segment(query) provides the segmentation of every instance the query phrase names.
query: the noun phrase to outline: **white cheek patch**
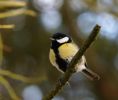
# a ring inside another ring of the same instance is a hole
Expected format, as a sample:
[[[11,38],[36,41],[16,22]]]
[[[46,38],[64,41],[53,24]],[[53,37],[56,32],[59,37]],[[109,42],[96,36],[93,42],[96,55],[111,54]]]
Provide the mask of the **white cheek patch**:
[[[65,37],[61,39],[56,40],[58,41],[56,42],[63,43],[64,43],[68,41],[70,39],[67,37]]]

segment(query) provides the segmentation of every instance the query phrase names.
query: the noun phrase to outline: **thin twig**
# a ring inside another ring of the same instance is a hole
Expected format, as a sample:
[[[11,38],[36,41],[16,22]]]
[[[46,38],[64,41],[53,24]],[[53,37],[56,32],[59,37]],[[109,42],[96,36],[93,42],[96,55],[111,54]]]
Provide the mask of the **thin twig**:
[[[59,82],[57,82],[56,87],[55,85],[54,89],[51,90],[47,95],[43,97],[43,100],[50,100],[63,88],[70,78],[72,76],[74,67],[77,63],[79,59],[80,59],[87,49],[92,43],[95,39],[100,30],[101,27],[98,25],[96,25],[93,29],[93,30],[88,38],[84,43],[82,47],[81,47],[77,53],[73,58],[69,65],[67,70],[64,75],[61,79],[61,83]]]
[[[9,71],[7,70],[2,70],[4,69],[0,70],[0,76],[6,76],[12,79],[18,80],[26,83],[40,83],[41,81],[46,79],[46,77],[38,78],[39,77],[35,78],[37,77],[33,78],[34,77],[30,78],[32,77],[29,78],[22,75],[17,74]]]
[[[1,12],[0,15],[0,19],[11,17],[17,16],[25,14],[33,17],[36,17],[37,13],[35,11],[26,9],[27,8],[18,8],[20,9],[9,10],[11,11]]]
[[[21,100],[20,97],[17,96],[14,90],[6,79],[2,76],[0,76],[0,84],[1,84],[5,87],[9,94],[12,99],[13,100]]]
[[[0,25],[0,29],[11,29],[15,28],[15,25],[13,24],[9,24],[7,25]]]
[[[27,5],[27,3],[23,1],[14,1],[16,0],[12,1],[8,1],[8,0],[7,1],[3,0],[5,1],[0,1],[0,7],[26,7]]]

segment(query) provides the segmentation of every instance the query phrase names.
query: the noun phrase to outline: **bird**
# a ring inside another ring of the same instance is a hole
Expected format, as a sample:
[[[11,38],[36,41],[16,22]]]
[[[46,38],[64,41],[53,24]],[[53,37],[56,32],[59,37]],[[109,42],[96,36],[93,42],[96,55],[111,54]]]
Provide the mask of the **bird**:
[[[58,32],[56,33],[55,33],[50,37],[51,43],[51,44],[49,52],[49,57],[50,63],[60,71],[60,72],[65,73],[68,68],[68,66],[72,59],[78,51],[79,49],[80,48],[76,45],[78,44],[75,44],[70,36],[64,33]],[[78,60],[77,64],[75,66],[75,72],[81,72],[87,77],[91,80],[99,80],[100,78],[100,76],[96,73],[89,69],[87,64],[85,56],[83,55],[80,60]]]

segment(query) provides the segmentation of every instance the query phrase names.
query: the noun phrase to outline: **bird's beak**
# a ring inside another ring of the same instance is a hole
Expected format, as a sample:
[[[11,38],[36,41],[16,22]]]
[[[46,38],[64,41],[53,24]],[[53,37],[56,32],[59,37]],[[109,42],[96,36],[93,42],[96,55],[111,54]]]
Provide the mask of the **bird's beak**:
[[[50,40],[56,40],[54,38],[50,38]]]

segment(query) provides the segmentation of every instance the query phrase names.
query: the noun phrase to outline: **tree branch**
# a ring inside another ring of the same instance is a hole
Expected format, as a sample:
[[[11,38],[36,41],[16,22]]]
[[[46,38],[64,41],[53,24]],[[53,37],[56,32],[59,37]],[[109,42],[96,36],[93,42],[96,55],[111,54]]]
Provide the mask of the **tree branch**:
[[[93,29],[93,30],[88,38],[84,43],[83,45],[76,54],[73,58],[69,65],[67,70],[64,75],[61,79],[61,82],[57,82],[57,83],[54,89],[51,90],[47,95],[48,96],[44,96],[43,99],[44,100],[51,100],[64,86],[68,81],[74,72],[74,70],[73,72],[74,68],[78,61],[80,59],[87,49],[92,43],[95,39],[100,30],[101,27],[98,25],[96,25]]]
[[[7,80],[2,76],[0,76],[0,84],[1,84],[5,87],[9,94],[12,99],[13,100],[21,100],[20,97],[17,96],[16,93]]]
[[[21,75],[11,72],[10,71],[1,69],[0,72],[0,76],[6,76],[12,79],[18,80],[26,83],[39,83],[43,80],[45,80],[45,77],[39,78],[38,77],[36,78],[31,77],[29,78],[22,75]]]

